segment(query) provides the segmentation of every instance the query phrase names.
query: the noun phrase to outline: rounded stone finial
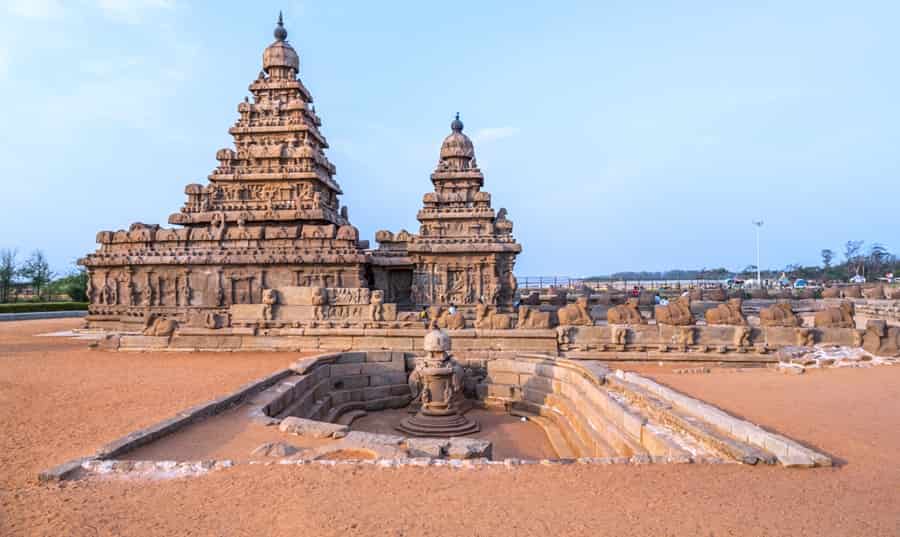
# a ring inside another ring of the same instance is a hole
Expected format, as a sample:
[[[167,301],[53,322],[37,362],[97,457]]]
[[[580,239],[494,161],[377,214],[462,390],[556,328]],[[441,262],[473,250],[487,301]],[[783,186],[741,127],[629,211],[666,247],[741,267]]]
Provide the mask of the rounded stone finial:
[[[451,339],[445,332],[437,329],[434,329],[427,333],[424,339],[423,350],[427,352],[447,352],[451,350]]]
[[[283,21],[282,13],[280,10],[276,28],[273,33],[277,41],[285,41],[288,35],[286,29],[284,28]]]
[[[463,130],[463,126],[464,126],[461,120],[460,119],[458,111],[455,116],[455,118],[451,123],[451,130],[455,132],[460,132]]]

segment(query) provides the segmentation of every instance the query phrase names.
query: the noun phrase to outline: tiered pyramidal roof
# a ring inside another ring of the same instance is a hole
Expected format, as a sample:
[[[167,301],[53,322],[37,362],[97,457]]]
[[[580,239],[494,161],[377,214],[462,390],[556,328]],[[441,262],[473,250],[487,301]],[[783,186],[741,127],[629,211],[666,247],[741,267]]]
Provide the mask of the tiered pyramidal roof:
[[[323,153],[328,144],[319,129],[321,122],[314,109],[312,96],[298,77],[300,58],[287,40],[287,32],[279,15],[274,42],[263,52],[263,69],[249,87],[254,99],[247,99],[238,106],[239,118],[229,132],[234,138],[234,148],[219,149],[216,156],[219,164],[209,177],[209,185],[190,184],[186,188],[188,200],[180,212],[170,216],[169,223],[187,226],[202,225],[221,219],[230,223],[308,221],[340,225],[347,224],[346,217],[340,214],[338,197],[342,192],[334,178],[335,168]]]

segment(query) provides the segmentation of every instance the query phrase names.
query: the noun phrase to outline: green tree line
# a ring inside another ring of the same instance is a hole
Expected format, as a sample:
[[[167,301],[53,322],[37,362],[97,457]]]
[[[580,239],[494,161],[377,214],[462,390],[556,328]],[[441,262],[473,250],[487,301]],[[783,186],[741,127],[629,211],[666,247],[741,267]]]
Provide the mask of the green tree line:
[[[28,257],[20,261],[16,250],[4,249],[0,251],[0,303],[8,303],[16,298],[15,288],[17,284],[26,284],[31,286],[34,294],[34,300],[41,301],[49,301],[53,296],[62,295],[67,295],[74,301],[84,303],[87,299],[86,292],[87,276],[86,271],[78,267],[65,275],[59,275],[52,271],[45,255],[41,250],[36,250]]]

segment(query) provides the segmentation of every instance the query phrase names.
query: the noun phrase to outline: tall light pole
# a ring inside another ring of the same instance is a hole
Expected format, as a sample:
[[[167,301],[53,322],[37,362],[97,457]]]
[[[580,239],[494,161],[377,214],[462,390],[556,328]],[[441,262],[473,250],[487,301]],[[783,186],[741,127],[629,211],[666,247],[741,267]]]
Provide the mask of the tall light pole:
[[[762,220],[754,221],[752,222],[756,229],[756,256],[757,260],[756,264],[757,268],[757,283],[759,288],[761,288],[761,279],[760,256],[760,229],[763,224]]]

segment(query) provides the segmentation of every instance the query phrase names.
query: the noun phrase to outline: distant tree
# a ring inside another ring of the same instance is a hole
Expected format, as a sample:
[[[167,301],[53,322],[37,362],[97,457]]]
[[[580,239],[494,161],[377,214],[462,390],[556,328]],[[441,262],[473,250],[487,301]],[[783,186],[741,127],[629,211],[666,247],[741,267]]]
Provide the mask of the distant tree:
[[[87,282],[87,272],[83,269],[76,269],[66,276],[55,280],[50,284],[50,290],[52,294],[67,294],[73,301],[82,302],[87,302],[87,296],[86,290]]]
[[[877,274],[884,270],[886,263],[890,261],[891,255],[885,247],[878,243],[873,243],[870,248],[867,260],[870,266],[870,270]]]
[[[847,272],[850,277],[861,271],[864,272],[865,266],[861,259],[860,252],[864,243],[862,240],[850,240],[845,243],[844,255],[847,266]]]
[[[14,279],[19,274],[19,269],[16,258],[18,254],[16,250],[3,249],[0,253],[0,302],[4,303],[9,301],[10,293]]]
[[[822,249],[820,253],[823,263],[824,267],[826,270],[830,269],[833,260],[835,255],[834,251],[830,249]]]
[[[35,295],[39,298],[43,298],[54,275],[50,268],[45,256],[41,250],[35,250],[24,264],[20,272],[22,276],[28,279],[34,291]]]

